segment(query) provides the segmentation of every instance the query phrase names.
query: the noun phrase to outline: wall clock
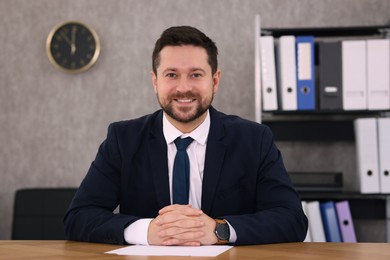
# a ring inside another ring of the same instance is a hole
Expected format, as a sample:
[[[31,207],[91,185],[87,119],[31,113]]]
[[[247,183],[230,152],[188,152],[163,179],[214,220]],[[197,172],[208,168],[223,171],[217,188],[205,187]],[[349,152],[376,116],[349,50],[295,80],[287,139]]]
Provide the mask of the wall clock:
[[[56,67],[66,72],[73,73],[77,73],[85,71],[95,64],[100,54],[100,43],[99,38],[94,29],[87,25],[80,22],[72,21],[68,21],[57,26],[52,29],[47,38],[46,45],[46,52],[51,63]]]

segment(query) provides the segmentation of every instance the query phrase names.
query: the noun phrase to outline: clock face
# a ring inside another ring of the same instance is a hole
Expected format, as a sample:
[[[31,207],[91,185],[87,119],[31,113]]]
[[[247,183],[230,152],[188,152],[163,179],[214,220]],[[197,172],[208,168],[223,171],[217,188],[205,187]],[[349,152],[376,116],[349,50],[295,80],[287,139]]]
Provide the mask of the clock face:
[[[54,28],[50,33],[47,39],[46,48],[47,54],[52,64],[58,68],[67,72],[76,73],[84,71],[88,69],[96,62],[100,52],[100,44],[98,36],[92,28],[79,22],[66,22]]]

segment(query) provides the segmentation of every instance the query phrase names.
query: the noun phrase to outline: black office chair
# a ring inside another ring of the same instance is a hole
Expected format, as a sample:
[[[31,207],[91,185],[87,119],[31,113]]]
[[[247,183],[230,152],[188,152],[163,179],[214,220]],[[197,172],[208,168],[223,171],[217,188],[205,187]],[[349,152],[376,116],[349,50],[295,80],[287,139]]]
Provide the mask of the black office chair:
[[[32,189],[22,189],[17,191],[15,195],[13,218],[12,233],[11,238],[17,240],[60,240],[65,239],[63,223],[63,217],[77,189],[75,188],[36,188]]]

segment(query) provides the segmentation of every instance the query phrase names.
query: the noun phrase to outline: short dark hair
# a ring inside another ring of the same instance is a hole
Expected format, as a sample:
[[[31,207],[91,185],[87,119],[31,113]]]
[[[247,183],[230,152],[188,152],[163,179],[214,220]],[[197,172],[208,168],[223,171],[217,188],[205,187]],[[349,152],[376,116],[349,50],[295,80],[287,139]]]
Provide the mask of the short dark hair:
[[[202,32],[194,27],[188,26],[174,26],[176,27],[171,27],[165,30],[160,37],[156,42],[152,57],[152,65],[153,71],[157,76],[157,68],[160,64],[160,53],[162,49],[166,46],[174,46],[191,45],[201,47],[205,49],[207,53],[208,57],[208,62],[211,67],[213,76],[216,71],[217,71],[218,67],[217,54],[218,56],[218,50],[215,43],[207,36]]]

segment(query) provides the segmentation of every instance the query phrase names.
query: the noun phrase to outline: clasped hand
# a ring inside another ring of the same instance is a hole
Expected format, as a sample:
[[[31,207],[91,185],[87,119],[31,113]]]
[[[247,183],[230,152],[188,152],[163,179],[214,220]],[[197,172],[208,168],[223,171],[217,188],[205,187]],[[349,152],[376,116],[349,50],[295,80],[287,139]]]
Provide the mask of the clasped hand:
[[[194,208],[190,205],[176,205],[170,205],[163,208],[159,211],[159,215],[154,219],[151,222],[148,229],[148,242],[152,245],[175,245],[192,246],[209,245],[217,243],[217,238],[214,232],[216,224],[215,220],[204,214],[202,210]]]

